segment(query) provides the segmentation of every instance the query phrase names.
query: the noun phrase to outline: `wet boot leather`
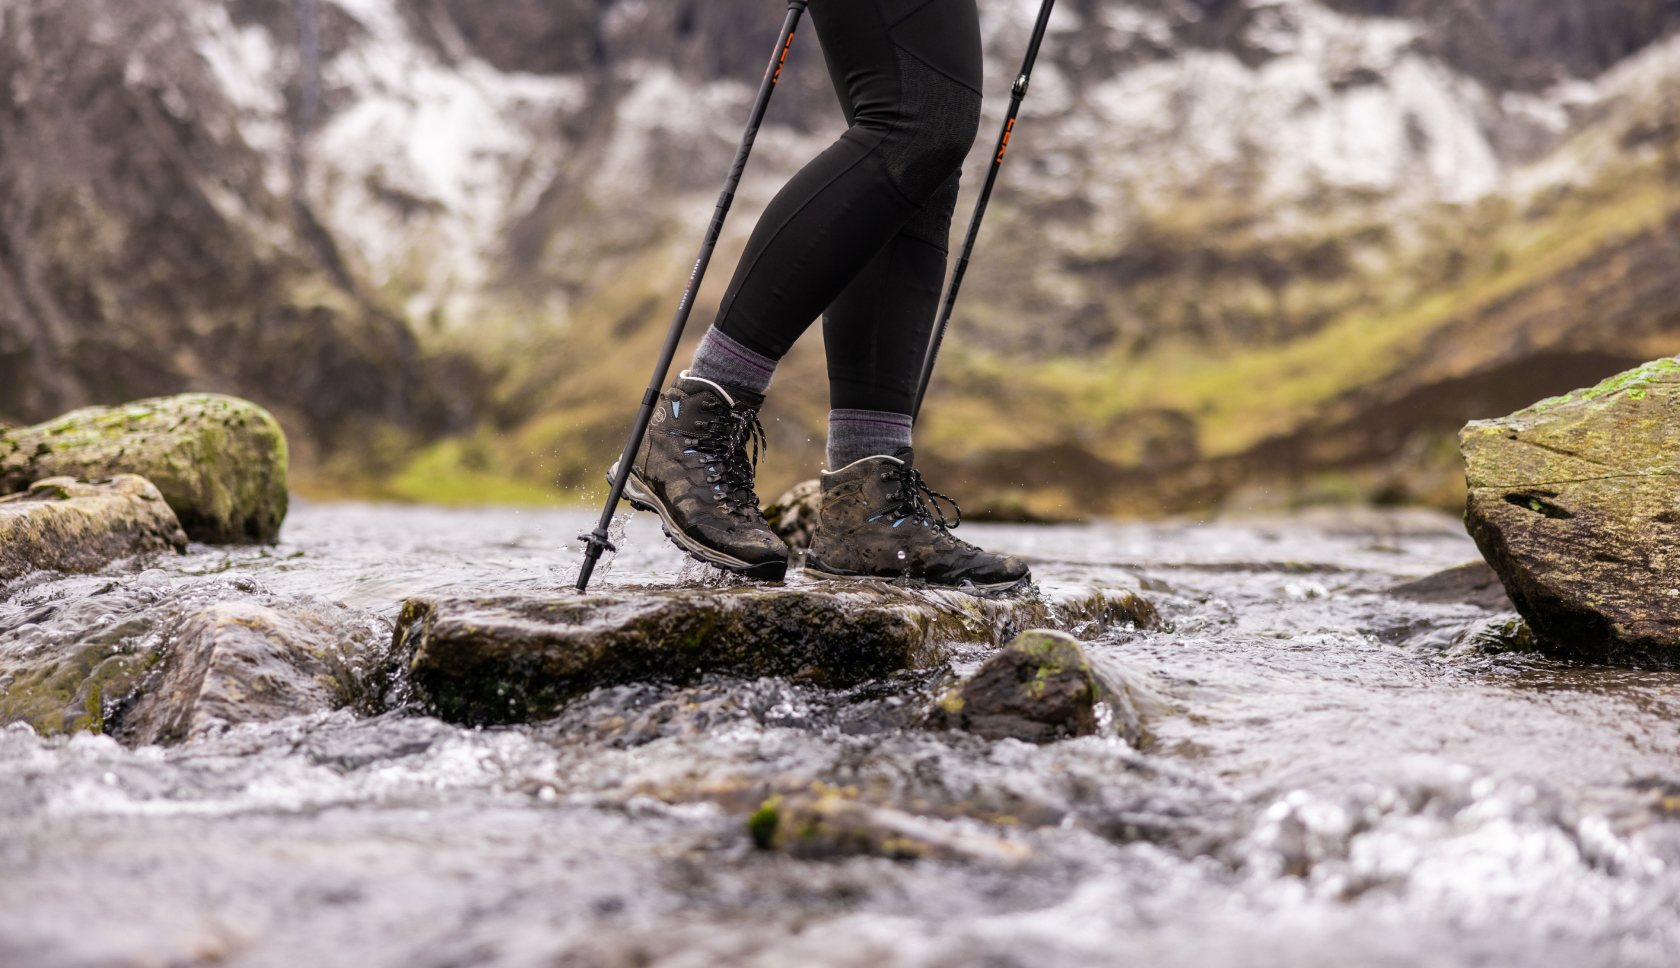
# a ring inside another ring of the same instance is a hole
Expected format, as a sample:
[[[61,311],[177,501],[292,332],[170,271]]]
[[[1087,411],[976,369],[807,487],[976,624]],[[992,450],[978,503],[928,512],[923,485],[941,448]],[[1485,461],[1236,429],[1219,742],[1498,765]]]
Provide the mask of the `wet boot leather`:
[[[785,576],[790,550],[769,528],[753,489],[754,465],[765,436],[756,416],[763,397],[690,376],[685,371],[659,401],[623,492],[634,508],[658,513],[667,536],[695,559],[753,578],[778,582]],[[618,464],[609,471],[609,479],[617,477]]]
[[[806,561],[806,568],[833,575],[915,579],[938,585],[969,586],[980,592],[1007,589],[1031,578],[1027,565],[1018,558],[989,553],[950,534],[956,523],[947,523],[936,501],[950,500],[926,487],[914,467],[912,449],[903,447],[893,457],[881,456],[863,459],[821,476],[822,495],[818,523]]]

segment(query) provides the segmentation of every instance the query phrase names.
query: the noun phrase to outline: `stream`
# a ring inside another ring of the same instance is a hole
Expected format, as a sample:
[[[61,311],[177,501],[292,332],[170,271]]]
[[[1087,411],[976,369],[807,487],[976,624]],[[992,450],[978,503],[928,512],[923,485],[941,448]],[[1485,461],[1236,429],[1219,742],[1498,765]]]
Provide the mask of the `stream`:
[[[1355,510],[1250,519],[1038,526],[964,524],[962,537],[1031,559],[1037,578],[1142,583],[1164,627],[1108,632],[1086,648],[1135,672],[1155,697],[1142,744],[1096,735],[1041,746],[901,727],[890,711],[924,699],[931,678],[915,673],[838,692],[780,678],[601,688],[548,722],[505,728],[458,728],[406,707],[290,718],[165,747],[126,748],[107,736],[39,737],[25,724],[0,727],[0,965],[39,968],[158,965],[620,968],[727,966],[1073,968],[1077,966],[1675,966],[1680,956],[1680,675],[1573,666],[1511,648],[1507,613],[1388,597],[1383,588],[1479,557],[1456,519],[1428,512]],[[589,510],[462,509],[297,501],[275,548],[209,548],[87,575],[22,582],[0,596],[0,619],[56,603],[55,617],[0,634],[51,636],[147,602],[257,593],[337,601],[388,631],[405,596],[429,592],[556,592],[574,580]],[[1010,845],[1009,853],[915,862],[866,856],[811,861],[755,848],[744,821],[760,792],[817,784],[919,816],[951,837]],[[662,539],[650,515],[634,515],[598,587],[716,582]]]

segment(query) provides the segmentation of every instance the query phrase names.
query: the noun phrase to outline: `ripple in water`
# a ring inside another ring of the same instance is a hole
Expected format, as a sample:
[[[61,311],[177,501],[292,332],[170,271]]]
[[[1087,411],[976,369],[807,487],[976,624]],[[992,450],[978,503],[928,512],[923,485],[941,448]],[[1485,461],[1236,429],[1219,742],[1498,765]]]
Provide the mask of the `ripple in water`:
[[[921,703],[981,656],[839,692],[776,678],[598,689],[549,722],[507,729],[465,730],[399,708],[292,718],[170,747],[126,748],[103,736],[40,739],[23,726],[0,730],[0,965],[72,965],[923,966],[1673,965],[1680,962],[1680,795],[1674,675],[1569,667],[1500,646],[1500,617],[1471,605],[1428,605],[1382,597],[1377,589],[1476,557],[1472,544],[1447,519],[1401,513],[1315,516],[1244,523],[965,527],[984,545],[1030,556],[1040,578],[1143,583],[1169,624],[1164,631],[1113,633],[1090,646],[1095,658],[1146,674],[1158,695],[1143,748],[1096,736],[1040,747],[907,729]],[[553,592],[571,586],[589,513],[299,503],[276,549],[209,549],[102,576],[32,580],[0,599],[0,650],[46,648],[97,625],[234,596],[297,597],[343,603],[387,631],[404,596],[425,592]],[[799,860],[754,849],[742,818],[762,796],[818,783],[918,816],[935,829],[1021,848],[962,861]],[[715,585],[725,579],[682,558],[643,514],[633,517],[602,585]]]

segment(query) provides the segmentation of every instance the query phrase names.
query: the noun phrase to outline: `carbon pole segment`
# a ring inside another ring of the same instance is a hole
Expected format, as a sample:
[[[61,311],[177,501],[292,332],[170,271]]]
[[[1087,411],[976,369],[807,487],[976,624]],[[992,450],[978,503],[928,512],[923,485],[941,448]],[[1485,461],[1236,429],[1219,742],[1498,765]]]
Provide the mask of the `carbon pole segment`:
[[[1055,0],[1043,0],[1023,62],[1011,89],[1011,101],[990,164],[988,172],[969,224],[961,251],[943,300],[938,318],[925,355],[911,414],[913,421],[918,418],[950,317],[977,239],[979,229],[1006,153],[1020,106],[1026,95],[1032,70],[1046,31]]]
[[[705,235],[698,255],[642,401],[618,466],[620,471],[611,486],[600,520],[593,531],[577,537],[586,544],[583,562],[576,583],[579,592],[585,591],[596,564],[604,550],[617,551],[609,539],[609,527],[621,499],[629,470],[645,434],[711,257],[790,47],[799,20],[807,7],[807,0],[788,0],[787,11],[780,36],[760,85],[749,120]]]

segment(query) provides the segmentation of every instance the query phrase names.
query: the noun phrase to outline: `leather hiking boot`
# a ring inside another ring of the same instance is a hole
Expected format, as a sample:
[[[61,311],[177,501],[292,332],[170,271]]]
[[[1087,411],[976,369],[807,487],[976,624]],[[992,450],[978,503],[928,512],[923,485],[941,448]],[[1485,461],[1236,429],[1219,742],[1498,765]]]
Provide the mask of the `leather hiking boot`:
[[[917,579],[933,584],[971,587],[978,592],[1008,589],[1030,578],[1028,566],[1018,558],[988,553],[949,534],[960,521],[960,510],[953,500],[929,489],[913,466],[913,449],[903,447],[895,455],[864,458],[821,476],[822,497],[816,530],[806,560],[806,568],[838,576]],[[956,522],[947,522],[937,502],[948,501],[958,517]]]
[[[723,387],[710,381],[688,376],[686,370],[661,398],[627,480],[623,494],[635,508],[659,514],[666,535],[693,558],[751,578],[780,582],[788,566],[789,549],[768,526],[753,488],[756,461],[766,438],[756,415],[763,396]],[[609,484],[620,471],[616,462],[609,472]]]

